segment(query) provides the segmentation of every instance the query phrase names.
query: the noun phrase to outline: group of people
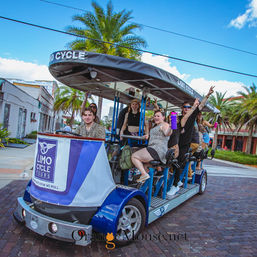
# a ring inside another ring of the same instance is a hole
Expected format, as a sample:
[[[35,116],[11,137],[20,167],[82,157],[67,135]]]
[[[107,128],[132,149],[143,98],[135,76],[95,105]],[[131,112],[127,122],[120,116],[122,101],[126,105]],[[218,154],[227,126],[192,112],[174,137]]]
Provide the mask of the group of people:
[[[154,116],[152,120],[154,124],[150,130],[148,122],[144,121],[145,131],[144,139],[149,140],[147,147],[141,149],[133,153],[131,159],[135,167],[140,171],[141,175],[137,182],[143,182],[149,178],[148,169],[150,161],[155,160],[161,161],[162,163],[166,162],[165,158],[167,151],[171,148],[175,149],[175,158],[177,158],[180,168],[175,170],[174,178],[174,182],[167,195],[173,195],[179,190],[179,186],[183,184],[180,180],[180,175],[185,166],[186,162],[185,154],[188,152],[191,146],[193,152],[198,151],[203,148],[208,144],[209,140],[207,131],[205,131],[205,127],[212,127],[214,126],[203,120],[201,112],[207,100],[212,93],[214,87],[210,87],[208,94],[204,98],[201,103],[196,99],[192,107],[188,101],[184,102],[182,106],[182,115],[177,118],[177,129],[172,130],[170,123],[171,120],[165,121],[165,114],[161,108],[155,103]],[[84,101],[81,110],[82,118],[84,122],[76,129],[76,133],[86,137],[98,138],[105,139],[105,127],[99,124],[100,119],[97,116],[97,108],[96,104],[92,103],[86,109]],[[118,128],[120,128],[120,138],[122,141],[124,135],[138,135],[140,118],[140,105],[137,99],[133,99],[129,105],[120,112],[118,120]],[[191,172],[189,169],[189,177]]]
[[[208,93],[200,103],[198,99],[195,100],[193,105],[191,106],[189,102],[184,102],[182,106],[182,115],[178,117],[177,122],[178,129],[172,131],[170,124],[165,121],[165,114],[159,109],[155,110],[154,119],[155,126],[150,131],[149,135],[146,133],[145,137],[148,138],[150,135],[148,146],[133,153],[131,159],[136,168],[140,171],[141,175],[137,182],[143,182],[149,178],[148,170],[147,167],[150,161],[154,160],[158,160],[164,163],[166,162],[165,157],[168,148],[175,148],[175,156],[178,160],[181,169],[175,169],[174,182],[171,188],[167,193],[169,195],[173,195],[179,190],[179,186],[183,184],[180,180],[180,175],[184,168],[186,163],[186,159],[185,154],[188,152],[191,145],[194,134],[198,136],[198,147],[199,145],[199,129],[196,128],[197,124],[197,116],[203,124],[203,120],[199,116],[209,97],[213,92],[213,87],[211,87]],[[122,128],[121,132],[123,132]]]

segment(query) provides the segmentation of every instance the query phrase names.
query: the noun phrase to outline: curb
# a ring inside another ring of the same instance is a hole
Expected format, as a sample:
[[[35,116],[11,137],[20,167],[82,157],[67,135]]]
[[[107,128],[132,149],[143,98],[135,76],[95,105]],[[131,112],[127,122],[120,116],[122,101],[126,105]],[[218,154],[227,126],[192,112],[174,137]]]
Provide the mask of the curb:
[[[213,158],[214,161],[216,161],[232,165],[238,167],[246,168],[252,170],[257,171],[257,168],[242,164],[237,163],[224,160]]]

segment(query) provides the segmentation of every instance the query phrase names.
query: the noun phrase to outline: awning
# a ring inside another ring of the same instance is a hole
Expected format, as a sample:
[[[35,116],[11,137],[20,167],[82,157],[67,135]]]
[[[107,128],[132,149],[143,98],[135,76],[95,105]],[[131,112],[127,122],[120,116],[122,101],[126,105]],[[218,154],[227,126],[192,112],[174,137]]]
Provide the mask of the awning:
[[[133,96],[129,95],[126,90],[131,86],[145,92],[150,95],[158,98],[159,102],[163,100],[168,102],[168,109],[179,107],[186,101],[193,103],[196,97],[202,100],[202,96],[199,94],[183,81],[169,72],[154,66],[138,61],[133,60],[110,55],[88,52],[67,50],[53,53],[50,58],[49,68],[50,72],[57,80],[66,85],[73,88],[84,91],[89,91],[93,94],[113,101],[115,93],[120,95],[120,101],[124,103],[129,103]],[[207,102],[204,111],[209,111],[218,112],[220,111]]]

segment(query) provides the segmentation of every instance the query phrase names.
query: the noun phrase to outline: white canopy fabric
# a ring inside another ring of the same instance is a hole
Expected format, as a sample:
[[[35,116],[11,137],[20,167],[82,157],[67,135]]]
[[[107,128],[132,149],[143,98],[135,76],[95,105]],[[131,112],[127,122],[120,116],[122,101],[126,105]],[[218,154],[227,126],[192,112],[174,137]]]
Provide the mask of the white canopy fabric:
[[[43,135],[38,135],[31,189],[30,190],[31,195],[37,199],[48,203],[66,206],[93,207],[101,206],[108,195],[116,186],[113,180],[112,175],[103,141],[81,139],[69,137],[58,137],[54,135],[49,136]]]

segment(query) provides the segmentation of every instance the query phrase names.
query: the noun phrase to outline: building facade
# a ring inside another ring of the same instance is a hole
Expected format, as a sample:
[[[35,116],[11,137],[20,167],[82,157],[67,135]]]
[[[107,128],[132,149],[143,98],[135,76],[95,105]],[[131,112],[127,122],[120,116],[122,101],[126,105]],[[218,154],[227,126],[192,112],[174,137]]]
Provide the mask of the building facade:
[[[222,127],[218,133],[217,146],[222,149],[227,149],[233,151],[237,151],[246,152],[247,141],[249,136],[249,132],[247,128],[244,126],[237,132],[235,132],[228,129],[223,128]],[[250,153],[253,154],[257,154],[257,130],[253,131],[251,147],[251,149]],[[236,101],[243,98],[243,96],[235,96],[237,97],[232,97],[227,100],[231,101]],[[237,129],[231,123],[232,129]]]
[[[10,133],[10,137],[21,138],[25,137],[28,134],[38,129],[38,125],[37,121],[39,116],[38,100],[33,97],[4,79],[0,79],[0,123],[2,123],[4,128],[6,128]]]
[[[227,149],[233,151],[237,151],[246,152],[247,141],[249,136],[248,130],[244,129],[242,129],[238,132],[233,132],[226,129],[222,129],[222,130],[218,132],[217,147],[223,149]],[[257,132],[256,130],[253,134],[251,146],[251,154],[257,154]]]
[[[53,109],[54,103],[54,92],[57,86],[57,83],[53,81],[38,81],[30,82],[21,80],[5,79],[0,79],[1,86],[0,93],[0,123],[11,133],[10,137],[22,138],[33,131],[46,132],[52,132],[55,130],[56,116]]]

